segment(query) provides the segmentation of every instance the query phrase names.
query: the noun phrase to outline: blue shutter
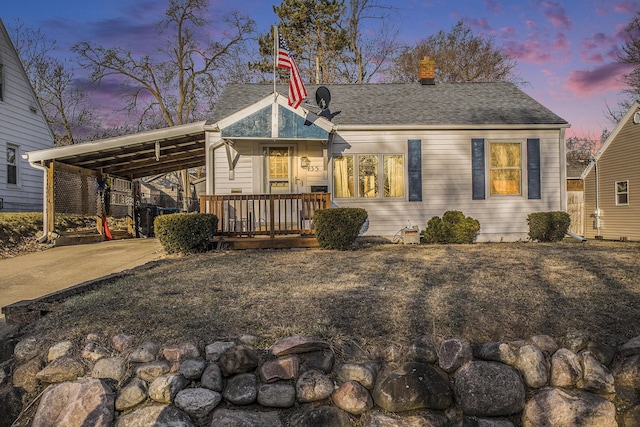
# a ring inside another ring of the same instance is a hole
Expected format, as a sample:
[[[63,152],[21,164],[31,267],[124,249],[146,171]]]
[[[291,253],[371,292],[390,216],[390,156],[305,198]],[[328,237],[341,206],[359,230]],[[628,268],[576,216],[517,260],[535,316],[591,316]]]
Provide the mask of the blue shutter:
[[[541,183],[540,160],[540,140],[536,138],[534,139],[527,139],[527,166],[528,188],[528,199],[541,199]]]
[[[485,156],[484,139],[472,139],[472,200],[483,200],[486,198],[485,193]]]
[[[421,148],[421,140],[408,140],[408,171],[409,177],[408,181],[409,187],[409,201],[422,201],[422,171]]]

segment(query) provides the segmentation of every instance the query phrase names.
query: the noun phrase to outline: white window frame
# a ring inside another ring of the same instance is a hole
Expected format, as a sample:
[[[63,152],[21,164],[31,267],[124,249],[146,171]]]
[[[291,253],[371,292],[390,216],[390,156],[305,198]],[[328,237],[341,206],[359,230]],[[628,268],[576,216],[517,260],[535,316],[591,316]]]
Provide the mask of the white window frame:
[[[623,180],[619,181],[615,181],[614,185],[615,199],[615,205],[618,206],[628,206],[629,204],[629,181],[627,180]],[[626,191],[624,192],[620,192],[617,185],[621,183],[626,183]],[[620,197],[618,197],[622,195],[626,195],[626,200],[625,204],[620,202]]]
[[[347,154],[341,154],[335,157],[353,157],[353,169],[354,195],[351,197],[339,197],[333,196],[334,198],[364,201],[365,200],[407,200],[408,196],[408,169],[406,158],[406,154],[402,153],[351,153]],[[402,158],[403,180],[403,196],[384,196],[384,160],[385,156],[399,156]],[[374,156],[378,158],[377,169],[377,182],[378,194],[373,197],[364,197],[360,195],[359,186],[359,161],[361,156]],[[335,168],[333,166],[331,182],[335,183]]]
[[[7,174],[6,179],[6,184],[9,186],[18,186],[20,182],[19,159],[19,146],[12,144],[7,144],[5,149],[6,171]],[[15,183],[9,182],[10,172],[9,174],[9,169],[11,166],[15,168]],[[9,163],[9,150],[14,150],[14,160],[13,164]]]

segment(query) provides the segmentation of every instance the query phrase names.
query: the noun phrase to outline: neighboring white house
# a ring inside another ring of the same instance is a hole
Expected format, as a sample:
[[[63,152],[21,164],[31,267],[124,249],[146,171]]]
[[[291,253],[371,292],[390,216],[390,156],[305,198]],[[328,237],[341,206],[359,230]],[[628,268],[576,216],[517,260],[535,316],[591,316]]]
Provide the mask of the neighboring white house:
[[[22,154],[31,151],[54,147],[54,137],[45,118],[41,107],[4,25],[0,19],[0,202],[1,212],[40,211],[43,207],[43,173],[29,166],[27,160],[23,159]]]

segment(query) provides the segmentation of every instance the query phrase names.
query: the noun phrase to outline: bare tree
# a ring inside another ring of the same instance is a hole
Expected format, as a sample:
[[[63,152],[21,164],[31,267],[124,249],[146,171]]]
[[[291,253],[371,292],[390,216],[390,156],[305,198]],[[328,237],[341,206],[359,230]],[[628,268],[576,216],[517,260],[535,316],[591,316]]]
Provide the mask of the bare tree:
[[[435,61],[435,77],[437,81],[447,82],[509,81],[520,84],[519,76],[515,72],[516,60],[496,47],[493,40],[474,35],[471,29],[460,20],[449,32],[440,31],[417,44],[413,47],[406,47],[401,54],[394,59],[394,64],[390,71],[393,80],[399,82],[416,81],[419,62],[424,56],[428,56]]]
[[[627,36],[627,40],[623,45],[621,51],[618,56],[618,62],[625,64],[629,64],[634,67],[632,71],[624,76],[622,80],[628,86],[622,92],[623,98],[616,107],[611,107],[607,106],[606,115],[609,120],[614,124],[620,121],[635,100],[640,98],[640,12],[638,12],[625,28],[625,32]]]

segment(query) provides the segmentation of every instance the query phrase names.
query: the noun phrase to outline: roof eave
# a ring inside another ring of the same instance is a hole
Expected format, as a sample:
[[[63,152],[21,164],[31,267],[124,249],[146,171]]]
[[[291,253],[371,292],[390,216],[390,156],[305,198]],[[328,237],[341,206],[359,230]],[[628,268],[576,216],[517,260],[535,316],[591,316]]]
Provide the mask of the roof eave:
[[[571,124],[565,123],[558,123],[556,124],[449,124],[427,125],[415,125],[411,124],[405,125],[352,125],[344,124],[336,125],[336,131],[391,131],[396,130],[400,131],[421,130],[488,130],[503,129],[508,130],[541,129],[550,129],[557,130],[569,128]]]

